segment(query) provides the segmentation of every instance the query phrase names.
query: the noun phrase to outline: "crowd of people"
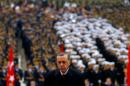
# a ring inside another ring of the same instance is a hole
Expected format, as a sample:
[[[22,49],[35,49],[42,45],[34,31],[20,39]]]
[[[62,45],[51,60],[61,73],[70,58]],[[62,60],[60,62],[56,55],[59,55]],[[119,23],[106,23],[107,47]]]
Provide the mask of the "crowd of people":
[[[54,18],[50,19],[48,14],[49,14],[53,16],[52,14],[56,11],[52,11],[54,8],[50,4],[47,8],[46,5],[47,3],[45,2],[39,5],[35,5],[32,3],[27,3],[20,4],[20,3],[15,4],[11,4],[9,7],[4,6],[2,7],[1,5],[0,26],[0,44],[1,42],[0,49],[1,56],[0,65],[1,70],[0,77],[0,82],[1,86],[6,86],[6,80],[7,66],[9,59],[8,51],[11,46],[13,49],[14,54],[15,72],[16,83],[15,86],[20,86],[20,81],[23,77],[27,86],[28,86],[29,81],[35,80],[33,75],[31,75],[31,70],[36,68],[38,74],[42,74],[41,73],[40,71],[44,72],[42,71],[44,70],[48,71],[54,68],[53,67],[54,61],[50,59],[56,56],[55,55],[59,50],[57,43],[57,39],[53,30],[52,31],[53,23]],[[22,50],[22,48],[23,48],[25,52],[25,56],[26,62],[22,64],[27,64],[27,67],[21,68],[19,68],[19,56],[22,56],[22,58],[24,58],[22,54],[18,51]],[[37,81],[40,82],[40,80],[44,77],[41,75],[37,76],[42,78]],[[22,45],[20,48],[20,44],[22,44]],[[52,12],[51,14],[48,11]],[[36,73],[33,74],[37,75]]]
[[[106,83],[110,81],[115,85],[115,81],[117,81],[118,84],[123,85],[125,81],[126,75],[125,77],[124,73],[128,60],[128,55],[127,57],[128,52],[127,47],[129,42],[128,40],[129,34],[124,33],[122,28],[118,28],[113,26],[105,19],[99,18],[93,18],[82,15],[79,15],[76,11],[76,13],[71,12],[72,10],[67,9],[70,10],[66,12],[60,17],[65,19],[61,20],[63,21],[58,21],[55,25],[55,27],[57,34],[61,40],[64,44],[65,48],[65,52],[70,54],[70,58],[72,59],[72,64],[74,68],[84,73],[85,72],[86,72],[85,75],[87,78],[90,84],[94,84],[94,85],[98,83]],[[121,77],[123,78],[118,78]]]
[[[123,27],[126,32],[129,31],[129,24],[128,23],[130,22],[129,19],[130,18],[129,13],[130,13],[129,10],[129,6],[126,6],[121,5],[117,6],[100,6],[98,7],[97,5],[96,9],[97,9],[96,13],[101,16],[110,20],[110,23],[111,21],[114,25],[118,26]]]
[[[13,4],[9,7],[1,7],[0,12],[1,10],[0,19],[0,56],[1,60],[0,61],[0,86],[6,86],[6,79],[5,79],[7,71],[8,54],[8,50],[10,46],[14,49],[15,73],[15,86],[20,86],[20,80],[24,79],[24,83],[28,86],[43,86],[46,78],[46,73],[57,68],[56,61],[55,63],[57,53],[61,53],[59,48],[63,48],[63,52],[69,54],[71,61],[70,67],[76,71],[80,72],[85,83],[85,86],[114,86],[118,85],[121,86],[125,86],[126,82],[126,68],[128,61],[128,56],[127,58],[128,51],[127,47],[129,43],[128,39],[130,36],[128,33],[124,33],[123,29],[112,26],[112,24],[108,23],[108,20],[100,17],[96,18],[93,17],[93,9],[86,10],[85,8],[81,7],[74,3],[70,3],[66,2],[63,8],[58,9],[54,4],[47,4],[47,2],[43,2],[42,4],[25,3],[21,4]],[[19,52],[19,44],[20,40],[22,43],[22,47],[25,52],[25,56],[27,65],[26,70],[19,68],[18,58]]]

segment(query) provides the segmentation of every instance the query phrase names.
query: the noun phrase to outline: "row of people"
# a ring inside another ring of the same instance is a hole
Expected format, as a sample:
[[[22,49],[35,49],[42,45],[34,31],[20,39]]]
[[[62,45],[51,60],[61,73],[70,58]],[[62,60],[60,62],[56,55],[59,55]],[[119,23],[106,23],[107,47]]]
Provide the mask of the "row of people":
[[[76,69],[73,65],[75,64],[71,63],[71,60],[68,54],[64,54],[62,53],[56,57],[56,64],[58,68],[58,69],[56,68],[52,71],[47,71],[47,69],[40,63],[36,62],[32,65],[33,64],[28,64],[27,66],[27,70],[24,71],[18,67],[18,64],[15,64],[14,71],[15,69],[15,86],[21,86],[21,80],[24,79],[24,84],[25,82],[26,86],[49,86],[57,84],[57,86],[60,86],[62,84],[67,84],[67,86],[69,86],[76,83],[72,80],[74,80],[75,80],[78,78],[79,81],[76,82],[77,83],[76,86],[110,86],[114,86],[118,84],[116,83],[121,83],[118,85],[123,86],[121,85],[125,86],[122,82],[124,81],[123,78],[124,75],[123,75],[119,77],[119,73],[117,72],[120,70],[117,70],[114,63],[109,64],[106,62],[100,66],[94,63],[89,63],[87,69],[81,68],[77,70]],[[0,84],[2,84],[2,86],[6,86],[6,75],[7,71],[6,67],[2,67],[1,65],[0,70]],[[79,76],[76,77],[76,75],[73,76],[74,73],[75,75],[75,72],[81,76]],[[69,79],[73,82],[68,82],[68,78]],[[74,79],[70,79],[74,77],[76,78]],[[62,79],[63,81],[62,83],[60,82]],[[79,82],[82,81],[82,84]],[[61,71],[61,75],[60,72],[57,71]],[[67,79],[67,80],[63,80],[65,79]],[[67,55],[67,60],[66,58]],[[122,80],[123,80],[123,81],[119,81]]]

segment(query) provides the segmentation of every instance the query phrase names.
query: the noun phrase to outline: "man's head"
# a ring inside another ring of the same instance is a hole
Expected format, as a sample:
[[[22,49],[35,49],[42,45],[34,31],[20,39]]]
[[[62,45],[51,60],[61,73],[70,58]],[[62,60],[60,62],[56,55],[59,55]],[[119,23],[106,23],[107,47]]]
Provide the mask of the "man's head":
[[[63,54],[58,55],[56,61],[58,68],[62,73],[65,73],[67,70],[70,64],[69,59],[69,58],[68,54],[67,54],[61,53]]]

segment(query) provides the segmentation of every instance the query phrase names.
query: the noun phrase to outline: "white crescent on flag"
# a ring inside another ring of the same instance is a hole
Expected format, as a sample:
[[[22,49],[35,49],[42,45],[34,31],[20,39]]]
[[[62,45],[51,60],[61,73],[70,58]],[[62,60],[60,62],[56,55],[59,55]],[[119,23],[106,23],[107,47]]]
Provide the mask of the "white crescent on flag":
[[[14,76],[12,74],[9,78],[9,79],[12,83],[14,80]]]

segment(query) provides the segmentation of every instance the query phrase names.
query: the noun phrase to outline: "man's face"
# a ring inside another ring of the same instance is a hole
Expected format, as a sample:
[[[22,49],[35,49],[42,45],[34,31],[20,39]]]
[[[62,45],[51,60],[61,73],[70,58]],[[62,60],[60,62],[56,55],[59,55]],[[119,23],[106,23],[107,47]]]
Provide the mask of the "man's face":
[[[62,73],[65,73],[69,66],[69,64],[68,55],[64,55],[62,56],[57,56],[57,65],[59,69]]]

